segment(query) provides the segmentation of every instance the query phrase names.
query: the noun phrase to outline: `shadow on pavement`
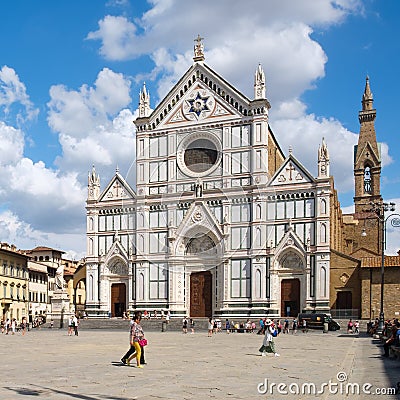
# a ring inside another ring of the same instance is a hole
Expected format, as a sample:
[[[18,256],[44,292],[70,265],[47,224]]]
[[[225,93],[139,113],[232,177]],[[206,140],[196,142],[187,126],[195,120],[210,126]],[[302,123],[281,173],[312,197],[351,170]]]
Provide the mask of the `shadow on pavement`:
[[[131,400],[132,397],[126,398],[128,397],[123,397],[95,394],[90,396],[77,393],[72,393],[67,391],[63,391],[58,389],[54,389],[47,387],[36,385],[30,385],[35,386],[39,389],[26,388],[22,387],[4,387],[4,389],[15,392],[20,395],[33,396],[46,396],[47,399],[50,394],[60,394],[70,398],[86,400],[100,400],[104,399],[111,400]]]

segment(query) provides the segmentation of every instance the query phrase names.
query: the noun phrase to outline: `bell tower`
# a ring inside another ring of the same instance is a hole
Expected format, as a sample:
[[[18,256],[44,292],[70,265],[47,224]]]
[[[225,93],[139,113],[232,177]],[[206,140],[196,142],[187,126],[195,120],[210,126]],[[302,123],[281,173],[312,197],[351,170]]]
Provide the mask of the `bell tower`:
[[[370,207],[370,202],[378,202],[382,201],[380,190],[381,162],[381,157],[380,148],[377,142],[374,122],[376,117],[376,111],[373,107],[373,96],[370,87],[369,78],[367,75],[364,93],[362,99],[362,109],[359,113],[360,130],[358,143],[354,148],[354,164],[355,194],[354,201],[356,214],[364,212]]]

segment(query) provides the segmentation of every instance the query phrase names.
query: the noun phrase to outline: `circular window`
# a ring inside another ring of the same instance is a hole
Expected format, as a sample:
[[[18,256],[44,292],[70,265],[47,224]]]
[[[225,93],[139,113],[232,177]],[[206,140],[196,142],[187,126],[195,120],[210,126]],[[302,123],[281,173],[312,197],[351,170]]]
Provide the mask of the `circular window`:
[[[215,136],[208,132],[200,132],[191,134],[184,139],[179,146],[177,154],[177,159],[179,167],[186,175],[193,177],[199,177],[207,175],[215,170],[219,164],[221,159],[221,145],[219,141]]]
[[[218,156],[218,152],[213,142],[206,139],[197,139],[190,143],[187,147],[184,152],[184,162],[188,169],[193,172],[198,173],[202,173],[210,169],[217,162]]]

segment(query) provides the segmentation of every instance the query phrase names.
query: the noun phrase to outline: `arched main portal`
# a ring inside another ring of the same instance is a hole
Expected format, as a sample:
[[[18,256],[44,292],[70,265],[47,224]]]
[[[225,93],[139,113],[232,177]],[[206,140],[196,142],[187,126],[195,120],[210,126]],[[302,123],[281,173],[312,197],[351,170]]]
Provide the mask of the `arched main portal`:
[[[212,275],[210,271],[203,271],[190,274],[190,317],[210,317],[212,314]]]
[[[123,283],[114,283],[111,287],[111,311],[112,317],[122,317],[124,312],[126,311],[126,285]]]
[[[304,262],[300,254],[296,250],[290,249],[284,253],[280,259],[280,264],[281,288],[281,315],[285,317],[297,317],[302,308],[301,299],[302,281],[305,273],[304,266]]]
[[[300,311],[300,279],[283,279],[281,282],[281,315],[285,317],[297,317]]]
[[[186,256],[188,257],[187,262],[195,271],[191,272],[190,277],[190,308],[189,312],[191,317],[210,317],[212,314],[212,274],[210,269],[215,267],[217,260],[217,249],[214,240],[208,235],[202,232],[197,232],[194,236],[187,240],[185,252]],[[203,271],[196,271],[197,267],[201,268]]]

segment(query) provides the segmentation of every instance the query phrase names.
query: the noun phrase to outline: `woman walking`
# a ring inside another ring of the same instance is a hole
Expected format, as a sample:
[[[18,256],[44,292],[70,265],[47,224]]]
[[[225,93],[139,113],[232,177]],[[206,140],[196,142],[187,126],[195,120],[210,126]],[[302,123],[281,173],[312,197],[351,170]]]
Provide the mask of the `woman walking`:
[[[264,326],[265,332],[265,336],[263,342],[263,344],[259,350],[260,353],[261,351],[261,356],[266,356],[266,353],[274,353],[275,358],[281,356],[276,352],[273,337],[276,328],[274,326],[271,320],[267,319],[265,322]]]
[[[135,312],[134,316],[134,320],[130,328],[130,348],[126,354],[121,358],[122,363],[125,364],[130,365],[130,362],[135,356],[137,364],[137,368],[143,368],[140,362],[141,356],[141,347],[139,341],[144,338],[144,333],[142,328],[140,324],[141,318],[141,312]]]

